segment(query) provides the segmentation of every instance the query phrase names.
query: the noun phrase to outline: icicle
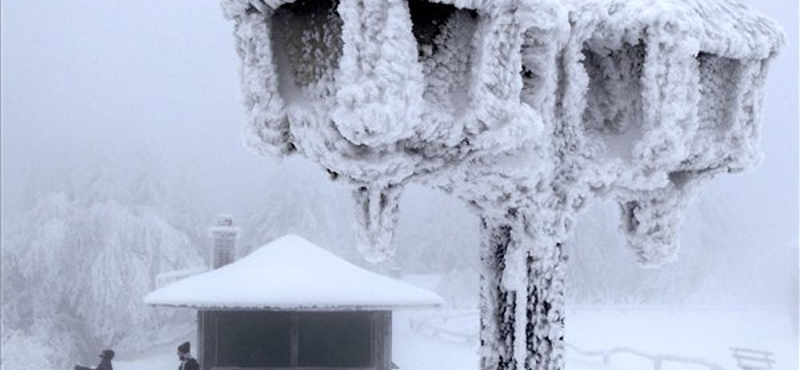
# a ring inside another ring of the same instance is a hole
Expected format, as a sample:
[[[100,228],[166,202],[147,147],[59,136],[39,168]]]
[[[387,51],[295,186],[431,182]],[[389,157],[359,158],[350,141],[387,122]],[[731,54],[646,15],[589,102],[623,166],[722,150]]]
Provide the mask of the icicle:
[[[684,193],[678,191],[660,190],[653,192],[649,192],[637,198],[624,200],[620,202],[623,225],[622,229],[626,237],[629,246],[636,254],[638,262],[647,267],[655,267],[667,262],[674,262],[677,258],[679,247],[679,225],[682,218],[682,213],[687,203]]]
[[[514,361],[517,369],[523,369],[523,364],[525,364],[527,355],[527,337],[526,332],[528,320],[527,315],[528,296],[527,292],[528,288],[528,252],[520,245],[522,241],[517,238],[511,241],[509,250],[506,256],[505,267],[502,277],[502,283],[504,288],[509,292],[513,292],[515,301],[514,308],[514,324],[513,353]],[[512,230],[512,235],[519,234]]]
[[[359,243],[358,248],[366,259],[374,264],[394,257],[395,251],[392,241],[398,218],[398,202],[403,189],[402,185],[374,186],[359,186],[353,193],[357,206],[357,216],[359,229],[357,233]]]
[[[624,231],[630,248],[635,251],[638,262],[646,266],[657,266],[665,262],[671,262],[676,259],[679,246],[676,234],[679,210],[674,208],[676,199],[672,198],[662,198],[655,197],[647,199],[632,200],[620,203],[624,226]]]
[[[722,167],[713,169],[674,171],[668,174],[668,183],[665,187],[651,191],[625,192],[617,197],[620,203],[622,221],[621,228],[627,240],[629,246],[636,254],[638,262],[647,267],[656,267],[664,263],[674,261],[677,257],[680,245],[679,241],[680,231],[679,227],[683,217],[683,212],[703,185],[709,181],[726,168]]]

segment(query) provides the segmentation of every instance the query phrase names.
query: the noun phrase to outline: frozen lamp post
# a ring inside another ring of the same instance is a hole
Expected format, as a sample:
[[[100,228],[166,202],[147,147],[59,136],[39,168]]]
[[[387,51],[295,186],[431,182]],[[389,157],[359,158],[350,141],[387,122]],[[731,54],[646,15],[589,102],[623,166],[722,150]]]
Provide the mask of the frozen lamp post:
[[[441,189],[464,200],[480,217],[483,231],[481,305],[481,370],[563,369],[564,271],[566,259],[561,249],[580,210],[596,198],[615,198],[621,206],[621,227],[640,263],[654,265],[676,258],[680,214],[701,184],[719,174],[745,170],[759,161],[757,145],[761,100],[768,64],[784,40],[778,25],[734,1],[712,0],[643,1],[425,0],[223,0],[224,15],[234,21],[237,49],[242,61],[242,87],[248,119],[248,144],[262,154],[281,156],[298,153],[320,164],[333,178],[351,184],[360,216],[362,253],[373,262],[392,256],[391,237],[397,221],[398,199],[405,185],[416,182]]]

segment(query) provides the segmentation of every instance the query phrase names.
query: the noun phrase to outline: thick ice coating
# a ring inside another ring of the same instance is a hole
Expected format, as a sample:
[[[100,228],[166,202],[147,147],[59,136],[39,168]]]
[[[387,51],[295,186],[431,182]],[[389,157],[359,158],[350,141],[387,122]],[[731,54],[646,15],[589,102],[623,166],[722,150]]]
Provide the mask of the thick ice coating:
[[[235,22],[238,50],[242,60],[242,85],[248,116],[249,145],[262,153],[283,155],[298,152],[353,185],[366,255],[373,261],[392,256],[391,239],[401,189],[410,182],[424,183],[464,198],[481,217],[485,228],[483,305],[484,368],[505,368],[524,363],[530,369],[563,368],[563,254],[560,250],[578,212],[593,198],[615,198],[621,205],[621,229],[641,264],[654,266],[677,257],[681,213],[701,185],[718,174],[746,170],[758,162],[759,114],[768,64],[785,40],[779,25],[735,1],[719,0],[436,0],[301,0],[295,1],[223,0],[224,14]]]
[[[248,144],[266,154],[287,154],[298,151],[360,187],[395,188],[411,181],[422,181],[451,191],[491,213],[555,200],[558,187],[579,206],[540,210],[572,213],[590,197],[615,194],[623,204],[623,228],[637,251],[651,229],[658,229],[662,253],[639,253],[643,262],[656,263],[676,252],[676,227],[643,227],[642,222],[673,224],[680,218],[666,210],[649,212],[649,217],[637,217],[637,228],[631,228],[631,193],[637,193],[638,210],[672,207],[683,200],[655,202],[646,199],[692,196],[685,184],[715,173],[741,170],[752,166],[759,158],[756,145],[759,108],[767,62],[784,40],[776,24],[732,1],[575,1],[560,4],[544,1],[365,1],[259,1],[227,0],[222,3],[227,16],[235,21],[238,49],[243,61],[242,84],[250,121]],[[372,204],[361,219],[369,241],[378,244],[391,243],[377,232],[395,210],[394,205],[377,212]],[[366,248],[390,251],[386,245]]]

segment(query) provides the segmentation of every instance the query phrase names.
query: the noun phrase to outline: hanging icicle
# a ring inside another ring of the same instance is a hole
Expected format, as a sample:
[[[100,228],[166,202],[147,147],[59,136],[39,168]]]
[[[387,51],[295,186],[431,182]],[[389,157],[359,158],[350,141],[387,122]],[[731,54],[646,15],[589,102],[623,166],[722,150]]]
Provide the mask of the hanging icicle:
[[[372,263],[376,263],[393,258],[395,254],[395,249],[392,241],[398,218],[399,208],[399,198],[404,188],[400,185],[373,185],[358,187],[353,193],[357,206],[357,212],[358,228],[357,232],[358,240],[358,247],[364,257]]]

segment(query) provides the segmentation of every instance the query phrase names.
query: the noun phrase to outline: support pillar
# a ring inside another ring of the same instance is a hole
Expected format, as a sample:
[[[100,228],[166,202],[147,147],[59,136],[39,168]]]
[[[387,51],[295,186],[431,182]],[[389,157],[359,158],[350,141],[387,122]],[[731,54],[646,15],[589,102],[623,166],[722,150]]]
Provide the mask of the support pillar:
[[[528,322],[526,327],[527,345],[526,370],[564,370],[564,357],[565,345],[564,341],[565,279],[565,264],[566,260],[560,243],[537,254],[529,257],[528,270],[529,281],[528,286],[527,314]]]
[[[480,257],[481,266],[480,289],[480,320],[481,370],[512,370],[516,369],[513,350],[514,346],[514,332],[515,292],[510,292],[504,289],[501,279],[505,268],[505,257],[511,238],[509,225],[497,225],[485,218],[482,221],[482,228],[483,240]]]
[[[517,291],[508,291],[501,280],[506,269],[509,246],[518,243],[531,241],[513,240],[512,225],[483,218],[482,225],[484,241],[481,252],[480,324],[481,370],[564,370],[564,321],[565,259],[560,243],[548,248],[526,248],[529,252],[527,259],[527,290],[525,299],[517,300]],[[517,333],[525,333],[524,346],[515,345]],[[525,316],[516,314],[518,307],[525,310]],[[525,354],[514,353],[520,348],[524,348]],[[525,302],[524,306],[516,302]],[[524,321],[517,318],[524,317]]]

